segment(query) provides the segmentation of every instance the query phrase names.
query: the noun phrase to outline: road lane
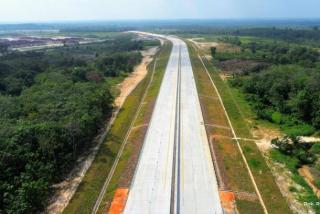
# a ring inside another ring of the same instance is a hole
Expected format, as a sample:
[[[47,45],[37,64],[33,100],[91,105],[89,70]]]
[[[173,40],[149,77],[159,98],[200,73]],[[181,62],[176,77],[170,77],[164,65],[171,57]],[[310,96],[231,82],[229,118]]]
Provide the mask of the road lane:
[[[166,70],[149,126],[141,153],[140,158],[131,187],[124,213],[128,214],[161,213],[167,214],[170,213],[171,188],[172,180],[173,154],[176,114],[177,87],[179,47],[175,45],[173,45],[172,51]]]
[[[181,126],[181,151],[181,158],[180,162],[181,166],[180,186],[180,202],[180,212],[176,213],[214,213],[218,214],[222,213],[217,183],[206,133],[198,95],[187,46],[184,42],[181,42]]]
[[[192,214],[197,213],[213,213],[218,214],[223,213],[220,202],[218,188],[206,134],[203,119],[187,46],[182,40],[174,37],[165,37],[173,43],[172,52],[167,67],[144,143],[129,194],[124,214],[151,214],[188,213]]]

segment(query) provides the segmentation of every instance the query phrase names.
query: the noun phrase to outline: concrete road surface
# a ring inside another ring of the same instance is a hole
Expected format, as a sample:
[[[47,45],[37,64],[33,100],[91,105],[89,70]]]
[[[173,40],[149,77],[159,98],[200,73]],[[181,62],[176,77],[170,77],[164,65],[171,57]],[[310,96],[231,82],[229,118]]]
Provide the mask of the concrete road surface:
[[[220,202],[218,188],[212,161],[195,83],[187,46],[182,40],[174,37],[165,37],[174,44],[150,123],[144,142],[139,161],[130,190],[124,213],[127,214],[167,214],[171,213],[204,214],[204,213],[217,214],[223,213]],[[151,36],[155,36],[164,37],[159,35],[149,34]]]

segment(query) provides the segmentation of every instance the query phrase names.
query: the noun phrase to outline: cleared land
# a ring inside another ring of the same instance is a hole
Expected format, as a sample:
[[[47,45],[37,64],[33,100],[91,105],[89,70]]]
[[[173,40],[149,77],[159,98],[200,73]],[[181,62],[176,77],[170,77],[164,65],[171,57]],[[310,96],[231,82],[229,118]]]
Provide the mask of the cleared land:
[[[190,51],[199,93],[201,98],[200,99],[205,117],[205,122],[207,125],[207,132],[208,136],[211,140],[212,147],[216,155],[220,173],[222,176],[222,182],[225,188],[229,188],[236,193],[237,207],[240,213],[264,213],[255,193],[254,188],[238,148],[231,132],[228,128],[228,124],[220,102],[217,98],[216,92],[210,82],[202,64],[197,55],[197,52],[190,43]],[[264,202],[269,213],[291,213],[284,198],[281,194],[267,165],[264,159],[256,145],[253,141],[240,141],[241,147],[247,160]],[[204,58],[203,59],[205,64],[208,69],[213,80],[216,86],[219,91],[226,109],[229,115],[231,122],[238,137],[252,139],[250,129],[236,103],[226,84],[220,77],[216,69]]]

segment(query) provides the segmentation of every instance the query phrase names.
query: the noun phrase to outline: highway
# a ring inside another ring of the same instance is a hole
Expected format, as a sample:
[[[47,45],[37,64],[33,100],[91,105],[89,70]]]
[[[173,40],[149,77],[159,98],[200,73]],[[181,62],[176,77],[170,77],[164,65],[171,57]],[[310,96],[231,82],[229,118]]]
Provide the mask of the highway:
[[[151,214],[188,213],[192,214],[201,213],[213,213],[218,214],[223,213],[220,202],[219,193],[205,129],[203,119],[187,46],[183,41],[175,37],[165,37],[173,43],[172,50],[155,106],[145,139],[136,170],[129,192],[124,214]],[[151,36],[164,37],[159,35],[149,34]]]

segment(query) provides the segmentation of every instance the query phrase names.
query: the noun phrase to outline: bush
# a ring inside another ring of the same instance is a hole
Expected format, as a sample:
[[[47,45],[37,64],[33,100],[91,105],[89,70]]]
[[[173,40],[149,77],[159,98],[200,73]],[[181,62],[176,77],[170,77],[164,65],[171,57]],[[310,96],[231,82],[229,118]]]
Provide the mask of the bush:
[[[296,171],[299,166],[300,166],[299,161],[297,158],[290,156],[285,155],[283,154],[279,151],[275,149],[274,149],[270,151],[270,155],[273,160],[280,163],[284,164],[290,171]]]
[[[273,120],[271,121],[277,124],[280,124],[282,120],[282,114],[278,112],[274,112],[275,113],[272,113],[271,119]]]
[[[319,190],[320,188],[320,179],[319,179],[315,181],[314,184]]]
[[[286,135],[291,136],[308,136],[312,135],[315,131],[315,128],[310,125],[304,124],[300,125],[290,126],[283,126],[282,128]]]
[[[261,166],[261,162],[259,160],[253,159],[249,159],[248,163],[250,167],[257,169],[258,168]]]
[[[291,192],[297,192],[297,189],[295,187],[291,186],[289,188],[290,193]]]
[[[316,155],[320,155],[320,143],[316,143],[311,147],[310,152],[311,152]]]
[[[276,138],[272,140],[271,144],[275,146],[276,148],[275,150],[279,152],[286,157],[283,157],[279,154],[275,153],[273,158],[276,158],[278,162],[283,162],[287,164],[286,161],[291,160],[287,158],[293,158],[293,157],[298,160],[298,163],[294,165],[290,165],[289,167],[292,171],[295,168],[305,164],[312,164],[315,162],[316,158],[315,154],[311,152],[312,144],[312,143],[305,142],[300,139],[302,138],[295,137],[291,137],[291,138],[287,136],[281,139]]]

